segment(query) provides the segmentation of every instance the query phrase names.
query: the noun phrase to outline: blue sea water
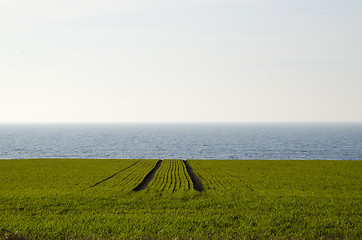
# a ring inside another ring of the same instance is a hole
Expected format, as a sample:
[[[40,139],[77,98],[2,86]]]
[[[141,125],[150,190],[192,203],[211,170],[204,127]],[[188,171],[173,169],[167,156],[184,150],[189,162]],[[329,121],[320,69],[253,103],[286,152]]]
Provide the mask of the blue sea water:
[[[253,124],[239,123],[203,123],[170,123],[128,124],[0,124],[0,159],[47,158],[119,158],[124,159],[128,158],[137,159],[319,159],[342,160],[362,160],[362,123],[331,124],[323,123],[290,123],[286,124],[278,123],[257,123]]]

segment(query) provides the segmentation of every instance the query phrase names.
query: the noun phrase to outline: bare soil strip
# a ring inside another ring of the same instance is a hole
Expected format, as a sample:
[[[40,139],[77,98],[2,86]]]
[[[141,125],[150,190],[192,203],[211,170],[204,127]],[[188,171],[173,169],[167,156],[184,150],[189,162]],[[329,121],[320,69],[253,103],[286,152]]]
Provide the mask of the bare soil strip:
[[[184,160],[183,163],[185,164],[186,168],[187,171],[193,183],[194,189],[200,192],[204,192],[205,191],[201,181],[200,180],[194,173],[192,168],[186,160]]]
[[[138,186],[133,189],[133,191],[139,191],[145,189],[148,184],[153,178],[155,173],[159,168],[161,166],[162,160],[159,160],[156,164],[154,168],[147,174],[143,180]]]
[[[139,161],[136,162],[129,166],[123,169],[107,178],[100,181],[91,186],[90,188],[94,187],[101,183],[102,183],[112,178],[118,174],[124,171],[137,164]]]

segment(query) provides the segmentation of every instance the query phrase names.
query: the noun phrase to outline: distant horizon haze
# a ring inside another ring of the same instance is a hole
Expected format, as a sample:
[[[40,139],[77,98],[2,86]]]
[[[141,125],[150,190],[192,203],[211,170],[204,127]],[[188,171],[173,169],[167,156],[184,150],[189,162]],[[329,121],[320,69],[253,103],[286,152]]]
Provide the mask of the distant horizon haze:
[[[0,159],[68,158],[98,158],[121,159],[269,159],[296,159],[305,160],[309,159],[340,160],[362,160],[362,124],[259,124],[255,123],[249,124],[186,124],[174,123],[162,124],[150,123],[139,124],[135,123],[123,124],[56,124],[12,124],[8,125],[0,124]]]

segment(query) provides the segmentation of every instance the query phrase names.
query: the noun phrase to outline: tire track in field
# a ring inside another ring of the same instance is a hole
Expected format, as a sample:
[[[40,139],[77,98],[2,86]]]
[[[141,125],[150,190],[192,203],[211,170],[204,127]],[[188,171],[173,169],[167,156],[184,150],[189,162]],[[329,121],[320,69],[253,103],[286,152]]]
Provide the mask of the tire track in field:
[[[156,164],[154,168],[147,174],[140,184],[133,189],[133,191],[139,191],[145,189],[149,182],[153,179],[154,175],[161,165],[162,161],[163,160],[159,160]]]
[[[138,161],[129,166],[121,170],[107,178],[100,181],[91,186],[90,188],[97,186],[97,185],[106,181],[114,177],[118,174],[130,168],[138,163],[140,161]]]
[[[199,178],[194,174],[196,173],[194,173],[192,168],[186,160],[183,161],[183,162],[185,165],[187,171],[193,183],[194,189],[200,192],[204,192],[205,191],[202,183]]]

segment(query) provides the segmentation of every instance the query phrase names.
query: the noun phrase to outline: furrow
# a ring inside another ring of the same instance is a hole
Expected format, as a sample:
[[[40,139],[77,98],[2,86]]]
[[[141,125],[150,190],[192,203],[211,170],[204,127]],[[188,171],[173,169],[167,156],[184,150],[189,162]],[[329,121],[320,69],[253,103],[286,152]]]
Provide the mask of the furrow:
[[[161,165],[162,161],[163,160],[159,160],[154,168],[147,174],[143,180],[138,186],[133,189],[133,191],[139,191],[145,189],[148,184],[152,179],[154,176],[154,175]]]
[[[187,171],[193,183],[194,189],[200,192],[201,192],[205,191],[201,181],[199,179],[194,173],[193,170],[189,164],[185,159],[183,162],[185,165]]]

